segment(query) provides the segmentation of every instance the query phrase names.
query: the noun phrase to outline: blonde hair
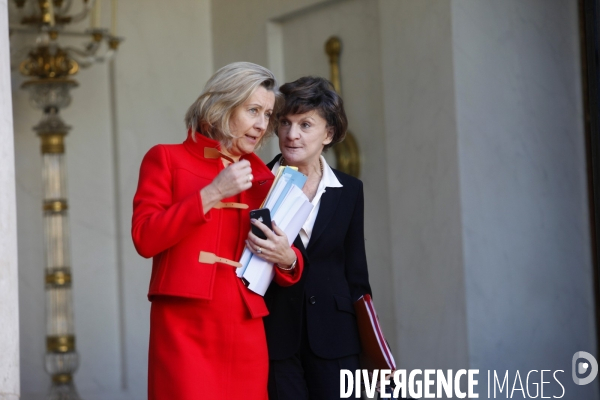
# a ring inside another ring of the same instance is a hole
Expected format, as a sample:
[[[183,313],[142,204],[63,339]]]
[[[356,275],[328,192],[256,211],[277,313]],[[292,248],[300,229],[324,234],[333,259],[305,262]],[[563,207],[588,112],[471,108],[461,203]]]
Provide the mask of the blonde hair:
[[[219,69],[207,82],[202,93],[198,98],[189,108],[185,117],[186,127],[190,129],[194,140],[196,132],[220,142],[225,148],[229,148],[234,137],[229,128],[230,119],[235,109],[246,101],[254,92],[257,88],[261,86],[275,94],[275,103],[273,113],[266,130],[256,148],[262,144],[262,139],[274,133],[276,124],[276,112],[282,101],[275,77],[271,71],[259,65],[248,62],[235,62],[227,65]],[[205,122],[209,129],[201,129]]]

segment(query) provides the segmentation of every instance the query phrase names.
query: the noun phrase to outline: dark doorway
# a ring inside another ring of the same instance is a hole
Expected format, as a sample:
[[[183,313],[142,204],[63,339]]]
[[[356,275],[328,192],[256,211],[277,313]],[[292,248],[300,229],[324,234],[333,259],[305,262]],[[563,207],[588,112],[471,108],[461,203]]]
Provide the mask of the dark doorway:
[[[591,221],[592,255],[593,263],[597,342],[597,348],[600,349],[600,305],[600,172],[600,76],[599,71],[600,29],[600,0],[579,0],[582,68],[582,75],[586,142],[590,213]]]

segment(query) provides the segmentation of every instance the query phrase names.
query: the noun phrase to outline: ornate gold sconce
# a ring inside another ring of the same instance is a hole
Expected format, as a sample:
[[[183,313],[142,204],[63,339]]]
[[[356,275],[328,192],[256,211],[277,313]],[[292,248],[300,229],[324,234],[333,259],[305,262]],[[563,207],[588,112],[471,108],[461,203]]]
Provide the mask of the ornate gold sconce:
[[[31,104],[45,113],[40,122],[33,128],[40,138],[43,164],[43,200],[45,263],[46,314],[46,344],[45,367],[51,378],[51,386],[48,396],[49,400],[80,400],[72,377],[79,364],[75,335],[73,312],[72,283],[65,160],[65,146],[64,139],[70,129],[59,115],[59,111],[71,103],[70,90],[79,84],[72,78],[79,70],[112,57],[123,39],[116,36],[116,0],[112,0],[112,30],[99,28],[100,12],[100,0],[13,0],[14,11],[18,14],[19,26],[10,26],[10,34],[35,37],[35,45],[18,49],[10,48],[13,61],[23,59],[17,55],[27,53],[25,59],[20,62],[19,69],[23,75],[32,78],[22,83],[22,88],[29,92]],[[58,42],[59,37],[85,38],[88,42],[81,47],[61,46]],[[65,30],[70,24],[85,20],[91,14],[91,27],[83,32]],[[76,13],[69,12],[76,1],[80,3],[80,11]]]
[[[358,145],[352,133],[348,131],[344,140],[333,147],[335,153],[337,164],[336,168],[339,170],[355,177],[359,177],[361,168],[360,155]],[[331,81],[336,91],[341,95],[340,73],[339,62],[339,56],[341,52],[341,40],[337,37],[333,36],[326,41],[325,46],[325,52],[329,57]]]

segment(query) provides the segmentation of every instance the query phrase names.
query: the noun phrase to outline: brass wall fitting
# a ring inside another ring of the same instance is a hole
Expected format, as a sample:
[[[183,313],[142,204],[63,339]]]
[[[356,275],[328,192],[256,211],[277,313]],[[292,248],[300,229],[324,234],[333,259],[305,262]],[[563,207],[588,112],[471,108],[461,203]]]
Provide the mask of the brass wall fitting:
[[[71,374],[67,374],[63,373],[64,374],[57,374],[52,376],[52,379],[53,383],[58,384],[66,384],[71,383],[73,379]]]
[[[46,285],[50,285],[55,287],[66,286],[71,286],[72,278],[70,269],[56,269],[46,272],[45,281]]]
[[[75,335],[61,335],[59,336],[47,336],[46,341],[47,348],[47,352],[54,353],[64,353],[71,352],[75,351]]]
[[[66,133],[58,132],[56,133],[40,135],[41,139],[41,154],[61,154],[65,152],[64,137]]]
[[[64,211],[68,209],[68,204],[66,199],[59,199],[57,200],[47,200],[44,202],[43,209],[45,212],[49,212],[58,213]]]

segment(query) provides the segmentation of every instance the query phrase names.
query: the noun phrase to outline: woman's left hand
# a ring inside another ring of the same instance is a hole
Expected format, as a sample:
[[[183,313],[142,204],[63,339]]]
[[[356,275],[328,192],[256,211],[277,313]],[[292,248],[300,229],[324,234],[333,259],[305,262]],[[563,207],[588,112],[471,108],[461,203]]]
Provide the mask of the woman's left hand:
[[[273,231],[261,222],[255,219],[251,219],[251,223],[259,228],[266,236],[266,240],[259,238],[250,231],[246,242],[249,249],[252,253],[267,261],[286,267],[291,265],[296,259],[296,254],[290,247],[286,234],[272,221]]]

